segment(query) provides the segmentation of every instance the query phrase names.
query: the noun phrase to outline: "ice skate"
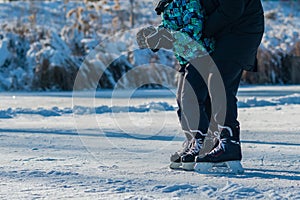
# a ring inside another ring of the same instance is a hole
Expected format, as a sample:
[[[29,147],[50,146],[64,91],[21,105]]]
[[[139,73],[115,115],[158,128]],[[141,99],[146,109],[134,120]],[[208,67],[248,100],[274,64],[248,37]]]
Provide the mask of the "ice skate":
[[[191,146],[188,152],[181,157],[182,169],[190,171],[190,170],[194,170],[195,161],[195,157],[200,154],[199,153],[203,145],[203,139],[193,139],[191,143]]]
[[[187,170],[189,171],[194,170],[195,161],[195,157],[201,155],[203,155],[209,152],[215,147],[216,143],[216,139],[215,134],[211,131],[209,130],[207,134],[203,134],[199,131],[196,132],[200,132],[195,135],[197,135],[199,139],[194,139],[192,144],[191,145],[190,151],[185,154],[181,157],[182,166],[182,169]]]
[[[242,158],[240,142],[233,139],[233,135],[232,131],[229,127],[225,127],[222,131],[220,135],[220,140],[218,146],[210,152],[204,156],[197,156],[195,159],[196,163],[194,169],[196,171],[200,173],[227,173],[240,174],[244,172],[243,168],[240,162]]]
[[[170,160],[171,160],[170,167],[172,169],[178,169],[193,170],[195,162],[195,156],[200,154],[201,155],[202,155],[211,151],[216,144],[216,139],[214,134],[210,131],[208,132],[210,133],[203,135],[206,136],[203,143],[202,138],[198,143],[201,143],[201,147],[197,143],[196,146],[200,147],[199,148],[199,151],[194,152],[194,156],[190,155],[186,156],[188,154],[186,153],[191,153],[190,148],[193,147],[195,151],[195,140],[195,139],[189,140],[191,141],[186,140],[183,144],[183,149],[180,150],[171,155]],[[182,156],[185,162],[183,163],[182,162]],[[183,167],[182,168],[182,163],[185,166]],[[192,162],[187,162],[187,161],[191,161]]]
[[[187,153],[188,152],[191,145],[190,141],[187,139],[186,139],[183,144],[181,149],[173,154],[171,155],[170,159],[171,163],[170,161],[170,166],[168,166],[172,169],[181,169],[182,165],[181,161],[181,157]]]
[[[195,161],[195,157],[198,156],[201,150],[202,148],[203,150],[204,139],[206,135],[207,134],[201,134],[203,133],[199,132],[199,138],[193,138],[192,142],[191,140],[191,145],[188,152],[181,157],[182,169],[190,171],[190,170],[194,170]]]

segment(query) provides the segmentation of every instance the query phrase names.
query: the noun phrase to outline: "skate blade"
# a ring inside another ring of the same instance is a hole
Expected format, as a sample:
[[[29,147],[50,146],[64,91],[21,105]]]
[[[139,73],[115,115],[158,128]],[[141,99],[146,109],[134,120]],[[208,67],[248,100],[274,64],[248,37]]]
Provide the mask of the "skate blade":
[[[189,171],[193,171],[195,166],[195,162],[182,162],[182,167],[180,167],[184,170]]]
[[[203,162],[199,163],[196,163],[194,169],[196,171],[199,173],[208,174],[243,174],[244,172],[244,170],[240,162],[241,161],[226,161],[228,162],[212,163]]]
[[[182,165],[181,162],[171,162],[169,166],[171,169],[182,169]]]

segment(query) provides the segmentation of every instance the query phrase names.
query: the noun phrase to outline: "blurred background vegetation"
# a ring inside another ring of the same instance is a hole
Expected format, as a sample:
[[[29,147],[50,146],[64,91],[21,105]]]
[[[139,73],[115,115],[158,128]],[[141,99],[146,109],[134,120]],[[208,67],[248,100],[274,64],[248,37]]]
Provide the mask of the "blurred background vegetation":
[[[175,58],[170,52],[162,51],[155,54],[150,51],[136,49],[135,34],[138,29],[147,25],[157,25],[160,21],[160,17],[156,15],[153,9],[156,1],[150,0],[95,0],[73,1],[68,0],[52,1],[29,1],[6,0],[1,1],[0,15],[0,90],[4,91],[59,90],[72,90],[78,71],[84,76],[89,76],[80,89],[90,89],[94,87],[103,88],[113,88],[122,76],[137,66],[147,64],[152,67],[146,72],[135,71],[134,77],[129,77],[118,85],[123,88],[136,87],[140,79],[161,84],[148,84],[144,86],[154,88],[163,86],[176,87],[176,75],[166,68],[165,71],[153,63],[159,63],[176,69],[177,65]],[[280,1],[264,1],[266,24],[266,31],[262,45],[259,49],[258,56],[259,71],[257,73],[245,72],[243,79],[243,84],[300,84],[300,68],[299,11],[300,1],[282,0]],[[103,73],[101,79],[97,79],[99,72]],[[96,77],[91,77],[92,73]]]

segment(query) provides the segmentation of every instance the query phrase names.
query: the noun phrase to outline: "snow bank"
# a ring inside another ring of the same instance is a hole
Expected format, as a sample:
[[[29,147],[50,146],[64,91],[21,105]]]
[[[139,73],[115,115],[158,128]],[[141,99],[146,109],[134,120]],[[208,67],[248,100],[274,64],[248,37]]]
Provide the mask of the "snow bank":
[[[164,65],[176,67],[174,56],[168,52],[162,51],[158,54],[147,51],[136,50],[135,34],[137,30],[150,24],[155,25],[159,23],[160,19],[153,10],[154,5],[152,0],[141,0],[134,3],[134,13],[130,12],[130,2],[121,0],[118,9],[114,7],[115,2],[111,1],[104,5],[106,1],[89,2],[89,3],[70,1],[66,3],[62,1],[31,1],[27,2],[19,1],[7,3],[1,3],[0,10],[0,55],[0,90],[8,91],[25,90],[72,90],[77,73],[80,67],[85,68],[87,63],[91,65],[86,71],[96,70],[95,74],[103,72],[103,79],[90,81],[93,77],[82,70],[84,76],[89,75],[86,79],[86,84],[79,89],[102,88],[112,88],[122,76],[134,67],[155,62]],[[295,47],[299,42],[299,35],[300,25],[299,21],[300,13],[299,2],[267,1],[263,2],[266,15],[266,29],[259,53],[259,73],[254,75],[248,75],[244,80],[249,83],[287,83],[292,79],[285,76],[291,72],[289,63],[284,62],[286,55],[295,55],[300,56],[299,52],[295,54]],[[131,88],[137,86],[136,79],[147,79],[147,83],[159,79],[158,74],[163,78],[162,84],[175,86],[173,74],[165,72],[159,73],[155,70],[149,70],[144,76],[122,79],[121,88]],[[87,57],[91,59],[86,63],[82,63]],[[124,56],[116,62],[112,62],[120,56]],[[147,85],[153,88],[160,84],[151,85]],[[94,47],[101,48],[93,52]],[[134,21],[130,20],[131,13]]]
[[[7,119],[16,117],[18,115],[39,115],[45,117],[55,117],[70,114],[81,115],[100,114],[111,113],[134,112],[144,113],[145,112],[175,111],[178,108],[166,102],[150,102],[148,103],[136,106],[110,106],[104,105],[96,107],[92,107],[80,106],[76,105],[72,108],[62,108],[54,107],[50,109],[42,108],[33,109],[25,108],[9,108],[5,110],[0,110],[0,119]],[[238,102],[238,107],[241,108],[259,107],[266,106],[274,106],[296,104],[300,104],[300,96],[299,92],[294,94],[273,98],[260,99],[255,97],[249,98]]]
[[[246,72],[244,75],[243,80],[248,83],[263,84],[267,83],[274,84],[300,84],[298,77],[300,76],[298,70],[300,67],[300,53],[299,49],[300,45],[300,39],[299,35],[300,25],[299,20],[300,14],[300,4],[296,1],[264,1],[263,3],[265,14],[265,32],[263,36],[262,42],[258,51],[258,73],[250,73]]]
[[[299,31],[300,25],[299,21],[300,13],[299,15],[300,6],[297,1],[287,1],[283,2],[277,1],[268,1],[263,3],[265,14],[265,32],[261,46],[262,48],[270,51],[274,54],[281,52],[287,54],[291,53],[294,47],[295,43],[299,41]]]
[[[140,112],[163,111],[172,111],[176,109],[172,106],[165,102],[152,102],[137,106],[107,106],[105,105],[96,107],[74,106],[72,110],[72,108],[62,108],[54,107],[50,109],[40,108],[35,109],[23,108],[9,108],[5,110],[0,110],[0,119],[12,118],[18,115],[39,115],[45,117],[52,117],[61,116],[67,114],[74,114],[78,115],[95,114],[113,113],[130,112]]]
[[[267,99],[260,99],[255,97],[251,98],[248,98],[242,101],[240,101],[238,102],[238,106],[239,108],[252,107],[271,106],[285,105],[292,104],[300,104],[300,95],[299,93],[295,93],[295,94],[279,97]]]

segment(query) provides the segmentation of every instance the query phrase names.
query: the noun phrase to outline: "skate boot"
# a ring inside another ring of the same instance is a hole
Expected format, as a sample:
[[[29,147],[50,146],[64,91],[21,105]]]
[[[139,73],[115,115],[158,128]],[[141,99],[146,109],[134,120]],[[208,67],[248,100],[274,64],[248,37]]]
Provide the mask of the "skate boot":
[[[182,169],[189,171],[194,170],[195,161],[195,157],[199,155],[203,150],[204,141],[206,134],[203,134],[199,131],[196,135],[191,142],[191,144],[188,152],[183,155],[182,155],[181,159],[182,165]]]
[[[191,140],[187,139],[186,139],[182,145],[182,149],[181,149],[173,154],[171,155],[170,160],[171,162],[169,167],[172,169],[181,169],[182,165],[181,161],[181,157],[186,154],[186,153],[190,151],[189,150],[191,146]]]
[[[220,133],[217,131],[208,130],[207,135],[205,138],[203,148],[202,147],[203,153],[201,151],[200,155],[203,154],[203,155],[208,153],[213,149],[217,147],[219,143]]]
[[[218,146],[216,147],[210,152],[204,156],[197,156],[195,160],[196,162],[195,166],[195,170],[201,173],[220,172],[231,173],[238,174],[244,171],[240,162],[242,158],[241,149],[240,143],[238,137],[233,137],[234,135],[239,137],[239,127],[235,127],[234,134],[230,127],[221,127],[220,133],[220,137]]]

